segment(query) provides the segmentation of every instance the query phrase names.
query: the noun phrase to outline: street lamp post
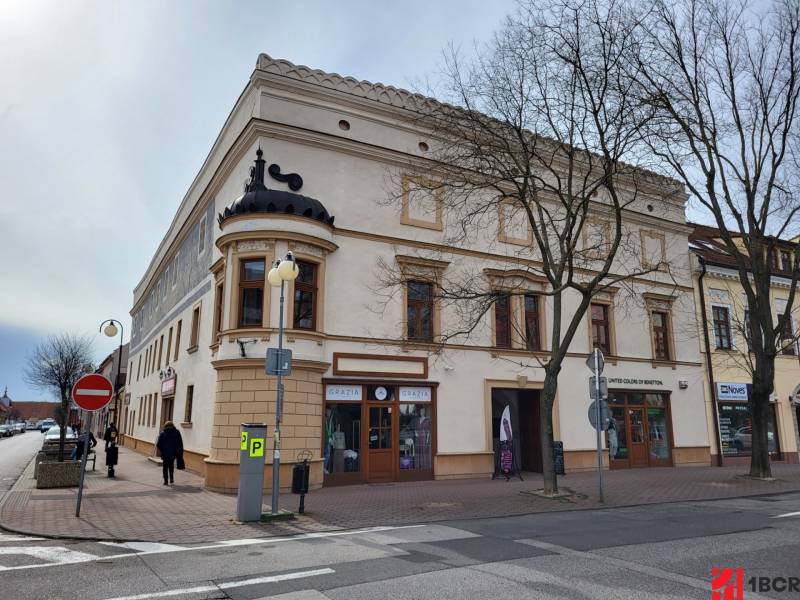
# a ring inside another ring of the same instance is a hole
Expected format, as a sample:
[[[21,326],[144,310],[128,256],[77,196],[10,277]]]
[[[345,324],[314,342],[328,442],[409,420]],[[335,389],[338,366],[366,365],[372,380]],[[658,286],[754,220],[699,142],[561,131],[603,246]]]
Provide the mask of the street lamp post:
[[[299,271],[292,253],[288,252],[284,260],[276,260],[273,267],[268,273],[267,280],[272,287],[280,287],[279,329],[278,344],[278,356],[282,356],[284,325],[284,295],[285,283],[297,278]],[[276,516],[279,512],[280,456],[280,429],[282,417],[284,390],[282,379],[282,369],[279,368],[276,375],[277,379],[277,392],[274,436],[274,444],[272,470],[271,514]]]
[[[107,337],[111,338],[116,337],[119,325],[120,341],[117,360],[117,370],[113,385],[114,393],[114,423],[119,419],[118,395],[119,389],[119,377],[121,370],[122,354],[124,331],[121,322],[111,319],[107,319],[100,324],[99,330],[103,332]]]

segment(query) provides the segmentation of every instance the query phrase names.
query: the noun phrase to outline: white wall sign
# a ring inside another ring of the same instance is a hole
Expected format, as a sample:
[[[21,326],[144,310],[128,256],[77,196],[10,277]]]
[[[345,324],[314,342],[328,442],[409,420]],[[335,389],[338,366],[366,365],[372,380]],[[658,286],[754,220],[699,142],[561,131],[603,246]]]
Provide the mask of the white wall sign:
[[[358,385],[350,385],[330,384],[326,386],[326,400],[339,400],[362,401],[362,386]]]
[[[743,383],[728,383],[716,382],[717,400],[724,401],[748,401],[747,384]]]
[[[419,402],[430,402],[432,398],[431,388],[427,387],[399,387],[399,400],[402,402],[408,401]]]
[[[616,377],[608,377],[607,380],[609,386],[622,384],[623,385],[652,386],[664,386],[663,380],[655,379],[624,378]]]

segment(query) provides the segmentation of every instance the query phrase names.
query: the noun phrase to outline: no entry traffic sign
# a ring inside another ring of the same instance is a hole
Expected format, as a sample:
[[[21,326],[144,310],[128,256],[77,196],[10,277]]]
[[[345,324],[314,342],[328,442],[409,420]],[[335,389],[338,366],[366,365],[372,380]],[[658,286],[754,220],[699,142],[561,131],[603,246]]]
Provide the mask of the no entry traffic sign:
[[[113,394],[113,387],[111,382],[104,376],[97,374],[88,374],[80,378],[73,388],[72,393],[72,400],[82,409],[88,411],[96,411],[105,407],[110,401]]]

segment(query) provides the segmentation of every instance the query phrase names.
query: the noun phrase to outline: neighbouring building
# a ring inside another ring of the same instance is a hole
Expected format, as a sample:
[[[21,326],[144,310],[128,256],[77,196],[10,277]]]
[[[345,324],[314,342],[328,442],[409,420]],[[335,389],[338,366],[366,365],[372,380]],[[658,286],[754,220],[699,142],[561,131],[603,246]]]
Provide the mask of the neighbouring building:
[[[700,332],[705,324],[708,334],[708,348],[700,334],[701,349],[704,353],[706,398],[712,457],[716,464],[719,452],[717,439],[721,447],[723,465],[742,464],[748,461],[751,453],[751,416],[748,404],[751,386],[747,301],[740,283],[735,259],[727,251],[717,229],[697,224],[690,237],[696,276],[696,302]],[[800,407],[800,350],[797,321],[800,316],[800,309],[796,305],[791,320],[783,323],[781,348],[776,359],[771,419],[768,425],[768,442],[772,461],[798,462]],[[777,322],[785,310],[789,294],[797,240],[778,243],[773,260],[774,270],[771,287],[773,311]]]
[[[3,396],[0,399],[0,423],[4,423],[11,419],[11,414],[13,402],[11,398],[8,395],[8,390],[6,386]]]
[[[119,347],[112,352],[101,362],[96,371],[104,376],[111,382],[116,392],[107,406],[94,414],[94,426],[97,431],[103,431],[112,422],[118,422],[116,412],[119,411],[124,421],[124,410],[128,367],[129,343],[125,343],[120,349]],[[121,425],[117,423],[118,429],[122,430]]]
[[[28,421],[37,421],[55,418],[56,411],[61,404],[57,402],[47,401],[19,401],[14,403],[15,414],[19,420]]]
[[[415,96],[402,90],[323,72],[261,55],[250,79],[221,130],[133,295],[133,322],[123,423],[126,445],[149,454],[162,424],[171,419],[182,432],[188,467],[202,473],[210,490],[234,491],[238,485],[239,424],[252,421],[274,422],[276,381],[263,370],[266,349],[277,345],[280,293],[264,280],[274,260],[294,252],[301,274],[287,289],[286,344],[294,354],[293,374],[287,377],[280,485],[289,487],[291,466],[305,453],[311,454],[312,485],[490,476],[495,471],[501,412],[508,405],[513,415],[516,452],[523,470],[541,469],[538,417],[542,369],[514,366],[514,358],[544,353],[551,330],[543,281],[523,276],[526,294],[495,308],[469,343],[448,345],[432,356],[441,327],[452,316],[431,294],[437,272],[472,265],[492,281],[518,277],[519,251],[531,242],[525,226],[502,214],[491,244],[466,248],[442,247],[447,220],[433,186],[420,185],[416,175],[434,141],[408,123]],[[683,195],[663,192],[675,183],[652,176],[628,211],[626,224],[641,247],[641,260],[670,264],[673,271],[656,270],[630,281],[631,301],[622,299],[629,291],[613,288],[595,300],[563,368],[555,410],[555,439],[562,441],[567,472],[595,468],[595,434],[588,421],[588,371],[585,362],[594,344],[603,348],[617,435],[604,459],[610,469],[711,464],[701,357],[698,342]],[[402,292],[385,298],[376,291],[379,263],[395,265],[407,278]],[[428,249],[454,255],[450,262],[421,256]],[[271,452],[267,452],[265,485],[271,485]],[[603,214],[592,215],[602,233]],[[522,334],[509,323],[524,324]]]

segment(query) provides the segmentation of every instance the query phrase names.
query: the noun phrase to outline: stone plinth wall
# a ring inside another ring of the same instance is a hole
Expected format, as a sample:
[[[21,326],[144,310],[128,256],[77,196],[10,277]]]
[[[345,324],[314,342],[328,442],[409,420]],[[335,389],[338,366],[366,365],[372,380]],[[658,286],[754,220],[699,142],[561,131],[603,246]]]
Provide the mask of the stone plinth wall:
[[[37,470],[37,489],[48,488],[73,487],[79,485],[80,467],[80,461],[69,461],[60,462],[39,462]]]
[[[263,361],[255,359],[246,361],[221,361],[215,364],[217,380],[209,457],[206,461],[206,488],[218,491],[235,492],[238,485],[238,469],[240,446],[240,427],[242,423],[262,422],[267,424],[267,448],[265,454],[265,490],[271,489],[271,470],[277,386],[277,379],[264,373]],[[322,373],[327,369],[327,364],[294,364],[292,375],[283,378],[284,388],[284,404],[281,441],[281,489],[288,490],[291,485],[291,468],[299,459],[299,454],[306,450],[311,453],[311,487],[320,487],[322,483],[322,466],[321,455],[323,396]]]

